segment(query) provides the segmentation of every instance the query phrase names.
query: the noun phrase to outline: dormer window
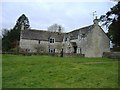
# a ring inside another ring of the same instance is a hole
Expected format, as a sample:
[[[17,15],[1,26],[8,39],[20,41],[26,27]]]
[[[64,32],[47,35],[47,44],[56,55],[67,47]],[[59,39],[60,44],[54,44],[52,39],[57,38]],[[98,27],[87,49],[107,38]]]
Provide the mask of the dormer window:
[[[50,38],[49,41],[50,43],[54,43],[55,41],[55,39],[54,38]]]

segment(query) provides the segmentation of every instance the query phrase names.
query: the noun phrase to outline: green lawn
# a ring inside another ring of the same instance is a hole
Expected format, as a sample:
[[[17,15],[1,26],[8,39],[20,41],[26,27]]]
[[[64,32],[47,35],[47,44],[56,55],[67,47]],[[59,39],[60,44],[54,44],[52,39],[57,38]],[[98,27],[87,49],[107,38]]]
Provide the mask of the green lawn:
[[[45,56],[26,56],[8,55],[3,55],[2,58],[2,66],[3,64],[2,71],[3,69],[2,74],[3,74],[2,79],[2,87],[5,88],[49,88],[117,88],[118,86],[118,61],[105,58],[83,58],[75,57],[71,58],[66,57],[62,58],[61,57]]]

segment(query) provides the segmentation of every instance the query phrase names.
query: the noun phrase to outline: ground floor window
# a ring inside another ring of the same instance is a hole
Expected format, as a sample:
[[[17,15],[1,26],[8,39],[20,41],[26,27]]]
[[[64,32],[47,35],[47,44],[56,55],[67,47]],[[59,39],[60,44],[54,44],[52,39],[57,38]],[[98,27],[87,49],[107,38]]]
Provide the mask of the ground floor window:
[[[82,53],[81,48],[77,48],[77,53],[81,54]]]
[[[26,52],[30,52],[31,50],[27,48],[28,49],[25,49]]]
[[[50,54],[51,53],[55,53],[55,49],[49,49]]]

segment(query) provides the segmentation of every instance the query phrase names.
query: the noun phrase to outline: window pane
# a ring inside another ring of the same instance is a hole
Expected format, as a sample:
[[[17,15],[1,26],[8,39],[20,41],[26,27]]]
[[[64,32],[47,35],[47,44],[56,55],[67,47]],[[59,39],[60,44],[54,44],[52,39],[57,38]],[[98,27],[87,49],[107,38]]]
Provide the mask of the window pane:
[[[52,38],[49,40],[50,43],[54,43],[55,41],[56,40]]]
[[[54,39],[52,39],[52,43],[54,43]]]

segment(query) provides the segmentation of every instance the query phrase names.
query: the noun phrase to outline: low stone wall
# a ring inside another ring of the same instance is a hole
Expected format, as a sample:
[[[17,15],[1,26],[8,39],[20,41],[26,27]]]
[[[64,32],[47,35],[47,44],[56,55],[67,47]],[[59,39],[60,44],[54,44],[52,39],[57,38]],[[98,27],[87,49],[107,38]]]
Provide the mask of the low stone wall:
[[[103,57],[115,59],[119,59],[120,61],[120,52],[104,52],[103,55]]]
[[[85,57],[85,55],[83,54],[69,53],[65,53],[64,52],[63,57]]]
[[[42,55],[55,56],[60,57],[62,55],[59,53],[32,53],[28,52],[30,53],[24,52],[18,52],[20,53],[12,52],[2,52],[2,54],[7,54],[20,55],[27,56],[38,55]],[[80,54],[70,53],[63,53],[63,57],[84,57],[84,54]]]

